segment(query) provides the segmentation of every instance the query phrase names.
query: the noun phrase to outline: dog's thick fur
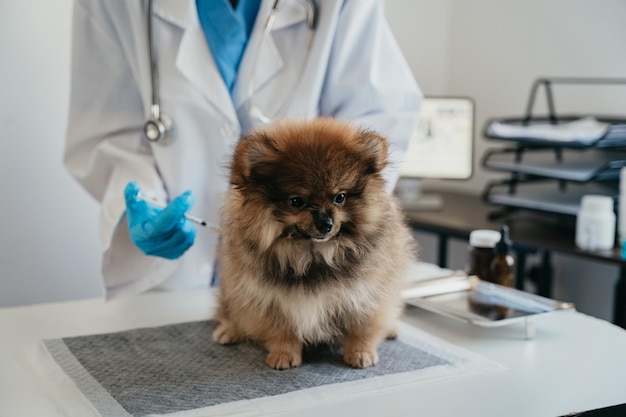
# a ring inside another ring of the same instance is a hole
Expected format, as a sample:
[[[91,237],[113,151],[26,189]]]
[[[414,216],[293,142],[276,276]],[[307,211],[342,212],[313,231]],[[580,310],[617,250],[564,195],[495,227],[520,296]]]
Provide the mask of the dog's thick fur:
[[[386,337],[395,337],[395,320],[401,311],[401,278],[416,249],[395,199],[386,190],[381,171],[387,164],[388,142],[380,135],[329,119],[283,122],[256,132],[241,140],[235,151],[231,166],[231,187],[223,213],[219,284],[220,296],[214,340],[224,345],[249,339],[261,343],[268,351],[267,364],[279,370],[301,365],[303,345],[323,343],[343,343],[345,362],[357,368],[371,367],[378,361],[377,346]]]

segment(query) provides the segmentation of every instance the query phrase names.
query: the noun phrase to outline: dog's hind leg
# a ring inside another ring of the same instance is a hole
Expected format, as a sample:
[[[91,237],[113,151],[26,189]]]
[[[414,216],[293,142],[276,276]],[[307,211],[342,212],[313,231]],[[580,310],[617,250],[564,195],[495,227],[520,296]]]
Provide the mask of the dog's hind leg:
[[[234,344],[239,342],[241,338],[233,322],[229,320],[225,319],[220,319],[219,323],[214,330],[212,336],[213,340],[218,343],[223,345],[228,344]]]

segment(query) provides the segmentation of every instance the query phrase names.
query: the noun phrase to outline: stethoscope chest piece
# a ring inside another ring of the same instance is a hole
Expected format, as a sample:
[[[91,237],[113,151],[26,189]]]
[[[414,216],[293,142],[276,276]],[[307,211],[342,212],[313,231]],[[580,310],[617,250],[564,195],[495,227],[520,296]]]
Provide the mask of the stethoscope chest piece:
[[[164,145],[169,143],[171,139],[172,122],[166,115],[162,114],[155,115],[154,111],[150,118],[145,122],[143,130],[145,136],[150,142],[157,143]]]

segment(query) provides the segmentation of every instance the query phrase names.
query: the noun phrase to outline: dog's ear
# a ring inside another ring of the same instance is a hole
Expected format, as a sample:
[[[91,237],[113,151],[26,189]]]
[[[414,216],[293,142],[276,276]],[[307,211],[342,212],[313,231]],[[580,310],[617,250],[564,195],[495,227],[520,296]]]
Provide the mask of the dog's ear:
[[[235,150],[231,167],[231,184],[237,187],[245,187],[246,184],[255,183],[262,183],[269,177],[271,177],[274,165],[279,158],[280,152],[274,140],[265,133],[254,133],[241,139]]]
[[[388,143],[387,139],[375,132],[370,130],[361,130],[357,142],[360,148],[360,153],[366,163],[366,174],[373,174],[381,171],[388,165]]]

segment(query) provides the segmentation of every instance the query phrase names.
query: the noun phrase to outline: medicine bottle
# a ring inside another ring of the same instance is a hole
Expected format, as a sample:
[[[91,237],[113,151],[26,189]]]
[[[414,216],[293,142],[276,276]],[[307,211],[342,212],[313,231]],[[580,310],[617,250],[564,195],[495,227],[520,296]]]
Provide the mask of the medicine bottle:
[[[626,183],[626,167],[622,167],[620,171],[619,191],[618,210],[618,219],[617,217],[618,225],[618,233],[619,245],[622,245],[622,247],[626,247]]]
[[[515,283],[514,267],[515,261],[511,253],[511,242],[509,238],[509,230],[507,225],[501,227],[500,236],[501,234],[500,240],[496,243],[494,251],[494,258],[491,264],[491,274],[494,283],[508,287],[514,287]]]
[[[581,206],[577,216],[576,225],[576,234],[575,239],[577,247],[586,250],[608,250],[614,248],[615,238],[616,217],[614,211],[614,202],[612,197],[599,195],[584,195],[581,200]]]
[[[494,258],[494,248],[496,244],[500,239],[500,232],[492,230],[485,230],[479,229],[471,232],[469,239],[469,255],[467,271],[467,275],[475,275],[484,280],[493,282],[491,270],[491,265]]]

